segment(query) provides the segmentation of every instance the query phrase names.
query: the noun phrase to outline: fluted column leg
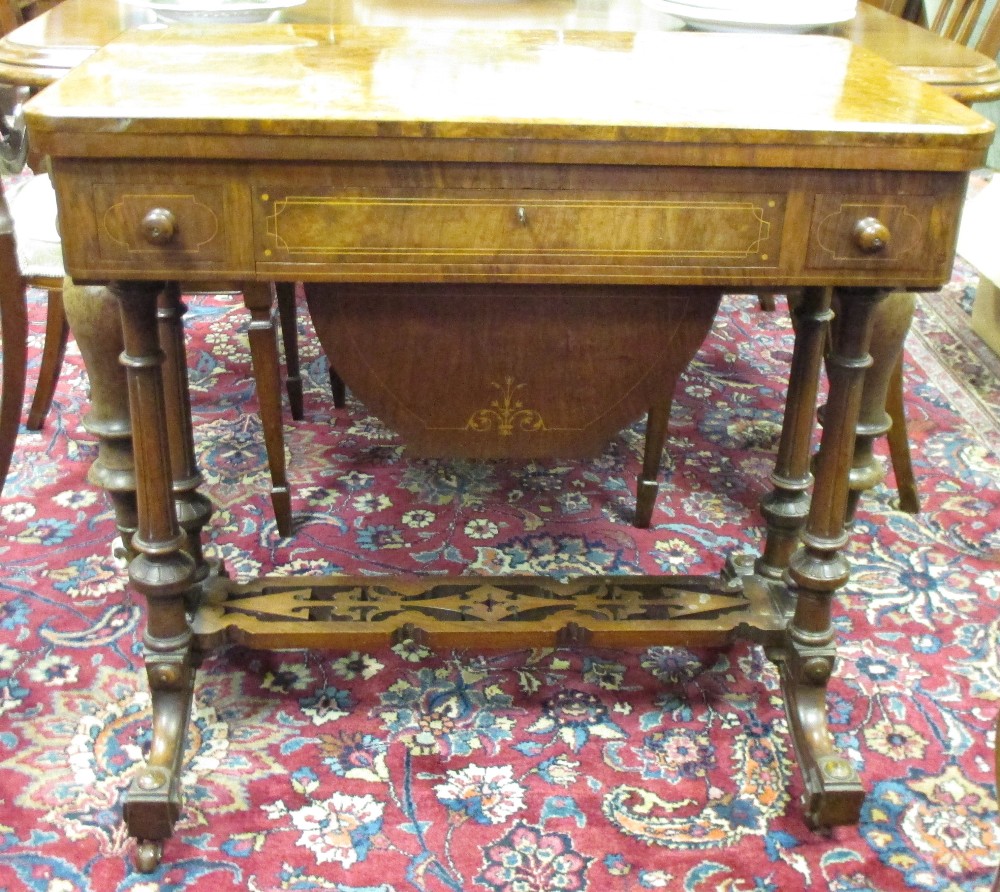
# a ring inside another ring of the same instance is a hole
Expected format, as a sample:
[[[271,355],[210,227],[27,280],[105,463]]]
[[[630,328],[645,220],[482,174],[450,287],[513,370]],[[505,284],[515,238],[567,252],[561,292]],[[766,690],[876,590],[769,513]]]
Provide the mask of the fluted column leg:
[[[191,631],[186,612],[188,595],[195,581],[196,563],[185,551],[187,536],[179,527],[173,501],[172,471],[169,448],[170,436],[162,376],[163,358],[158,335],[157,302],[163,283],[120,283],[111,287],[121,306],[123,345],[122,362],[126,371],[136,464],[138,524],[131,544],[136,555],[129,565],[130,583],[147,601],[147,618],[144,641],[147,674],[151,692],[153,736],[145,767],[135,776],[124,810],[129,833],[139,840],[137,860],[139,870],[150,871],[159,863],[163,839],[170,836],[181,807],[180,775],[194,680]]]
[[[849,579],[849,563],[842,551],[847,541],[845,522],[856,430],[866,371],[871,363],[869,348],[875,308],[883,293],[872,290],[853,289],[840,292],[838,330],[827,364],[829,387],[821,445],[815,463],[815,485],[801,547],[791,556],[788,571],[796,592],[795,614],[788,628],[781,662],[782,679],[792,732],[806,784],[806,811],[810,822],[822,826],[856,823],[864,796],[859,777],[850,762],[835,748],[827,723],[826,690],[836,655],[831,614],[833,594]]]

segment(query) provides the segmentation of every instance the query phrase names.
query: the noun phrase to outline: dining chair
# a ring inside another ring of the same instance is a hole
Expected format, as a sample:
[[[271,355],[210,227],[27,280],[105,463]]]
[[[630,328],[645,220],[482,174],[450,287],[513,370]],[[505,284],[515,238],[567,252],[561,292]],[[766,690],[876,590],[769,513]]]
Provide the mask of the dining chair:
[[[923,0],[865,0],[871,4],[928,28],[948,39],[965,45],[993,59],[1000,51],[1000,3],[993,0],[941,0],[933,16],[929,16]],[[904,403],[904,380],[903,357],[902,351],[891,368],[874,368],[867,373],[869,378],[880,378],[875,386],[886,391],[884,410],[891,423],[886,435],[891,463],[896,481],[900,509],[909,513],[918,513],[920,509],[919,493],[913,469]],[[879,324],[890,327],[906,324],[912,315],[914,295],[906,293],[891,294],[879,309]],[[775,309],[774,295],[763,294],[759,296],[760,308],[767,310]],[[853,493],[848,515],[852,517],[857,493]]]
[[[52,404],[70,332],[63,300],[64,275],[54,190],[46,173],[23,177],[3,193],[2,267],[3,281],[0,285],[0,331],[3,341],[3,390],[0,396],[0,495],[5,483],[19,427],[26,385],[27,337],[26,287],[37,287],[47,292],[47,311],[41,364],[25,427],[30,430],[40,430]],[[259,400],[272,489],[272,502],[279,534],[286,536],[292,532],[285,464],[280,399]],[[20,107],[30,94],[27,88],[0,84],[0,175],[21,174],[29,158],[29,147]],[[296,421],[303,417],[303,397],[300,370],[294,286],[276,286],[275,293],[285,357],[285,380],[291,414]],[[0,0],[0,35],[5,34],[54,4],[58,0]],[[252,333],[255,376],[258,367],[268,368],[271,363],[268,349],[260,349],[267,332]]]
[[[898,8],[893,11],[953,41],[964,45],[994,60],[1000,52],[1000,4],[992,0],[938,0],[937,7],[931,16],[925,0],[895,0]],[[912,468],[904,408],[903,359],[901,354],[889,377],[886,411],[892,421],[887,437],[891,460],[899,488],[901,508],[912,513],[919,512],[919,496]],[[904,304],[913,297],[900,295],[890,295],[886,312],[894,312],[893,301]]]
[[[995,58],[1000,50],[1000,6],[992,0],[940,0],[935,15],[930,19],[925,6],[923,13],[923,21],[929,22],[929,28],[942,36],[973,49],[990,58]]]
[[[37,287],[47,292],[47,312],[41,365],[26,423],[28,430],[40,430],[51,407],[67,344],[69,329],[63,302],[64,271],[57,222],[55,194],[48,176],[41,173],[16,182],[4,192],[4,242],[2,303],[3,369],[3,409],[0,415],[0,491],[1,495],[18,431],[26,384],[26,287]],[[287,505],[287,486],[280,405],[261,399],[261,414],[273,491],[285,492],[284,500],[274,500],[275,516],[281,536],[291,534],[291,516]],[[295,296],[293,286],[275,287],[285,358],[286,386],[292,417],[297,420],[303,418],[303,398],[299,362]]]
[[[2,389],[0,393],[0,481],[5,479],[10,465],[21,414],[25,388],[28,325],[26,304],[24,298],[24,282],[18,261],[13,224],[1,181],[0,181],[0,341],[3,347]]]

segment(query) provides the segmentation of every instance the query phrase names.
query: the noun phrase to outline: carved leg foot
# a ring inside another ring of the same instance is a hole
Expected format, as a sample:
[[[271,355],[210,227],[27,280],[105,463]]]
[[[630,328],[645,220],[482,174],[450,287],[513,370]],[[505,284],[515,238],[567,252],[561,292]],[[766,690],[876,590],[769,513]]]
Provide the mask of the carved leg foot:
[[[171,835],[182,808],[181,777],[186,732],[191,710],[194,677],[189,640],[180,651],[156,653],[162,642],[147,633],[145,642],[147,651],[147,674],[151,689],[153,713],[152,725],[153,739],[145,767],[139,771],[130,788],[125,806],[124,814],[130,835],[142,840],[151,841],[163,840]]]
[[[814,829],[857,824],[865,795],[860,778],[850,761],[834,748],[827,724],[826,683],[832,671],[834,659],[832,648],[798,648],[780,661],[782,684],[791,733],[806,790],[803,804],[806,822]]]

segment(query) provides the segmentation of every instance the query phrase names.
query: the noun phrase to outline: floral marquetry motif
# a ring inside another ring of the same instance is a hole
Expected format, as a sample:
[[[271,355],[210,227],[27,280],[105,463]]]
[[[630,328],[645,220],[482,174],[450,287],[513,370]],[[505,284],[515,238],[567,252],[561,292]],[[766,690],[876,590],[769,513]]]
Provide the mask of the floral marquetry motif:
[[[511,436],[515,429],[527,431],[543,431],[546,427],[544,420],[538,412],[526,406],[516,395],[526,384],[515,384],[513,379],[509,375],[502,385],[495,382],[491,385],[499,391],[499,396],[485,408],[476,411],[469,419],[466,425],[466,429],[478,432],[494,431],[501,436]]]

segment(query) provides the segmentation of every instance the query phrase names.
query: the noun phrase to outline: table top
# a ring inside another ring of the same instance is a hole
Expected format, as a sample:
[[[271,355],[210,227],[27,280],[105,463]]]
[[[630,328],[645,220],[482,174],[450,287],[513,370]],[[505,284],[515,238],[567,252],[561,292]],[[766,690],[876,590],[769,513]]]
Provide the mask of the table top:
[[[704,166],[833,167],[856,164],[863,169],[967,170],[979,164],[994,127],[976,113],[843,38],[810,35],[437,29],[265,24],[136,30],[111,43],[27,104],[26,119],[38,149],[55,157],[310,159],[338,149],[337,139],[378,141],[381,154],[396,140],[447,143],[488,153],[487,144],[510,146],[574,142],[657,152],[656,163]],[[683,90],[664,86],[687,82]],[[747,72],[734,80],[729,71]]]
[[[279,13],[279,21],[292,23],[343,24],[413,28],[439,27],[446,29],[487,26],[491,31],[540,29],[643,33],[676,30],[682,23],[651,8],[641,0],[534,0],[530,3],[503,1],[482,4],[459,0],[307,0],[302,4]],[[67,0],[0,40],[0,81],[41,87],[57,79],[126,30],[156,26],[156,14],[141,4],[127,0]],[[863,2],[854,21],[827,30],[871,50],[920,79],[940,87],[964,103],[1000,97],[1000,69],[995,61]],[[731,76],[740,70],[725,66]]]

